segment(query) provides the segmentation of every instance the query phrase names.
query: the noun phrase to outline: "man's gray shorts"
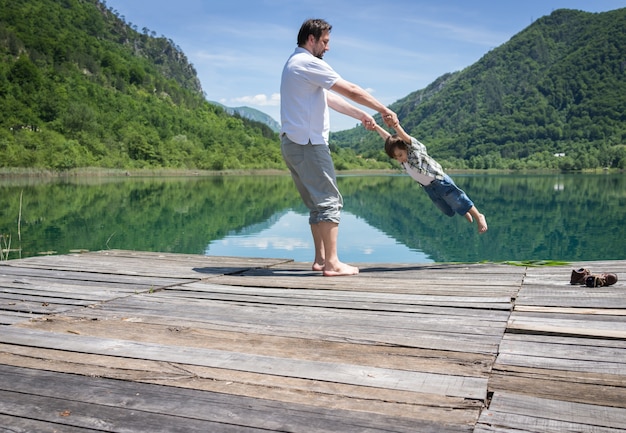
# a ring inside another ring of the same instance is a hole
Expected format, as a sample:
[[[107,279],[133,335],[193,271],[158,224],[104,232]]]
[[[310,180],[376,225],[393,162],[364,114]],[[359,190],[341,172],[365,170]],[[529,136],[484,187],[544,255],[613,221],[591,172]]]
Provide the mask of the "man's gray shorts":
[[[291,173],[294,182],[304,203],[310,209],[309,224],[316,224],[322,221],[340,223],[340,212],[343,206],[343,199],[337,186],[335,170],[328,145],[323,144],[317,145],[310,144],[302,145],[291,141],[285,134],[281,135],[281,149],[283,157]]]

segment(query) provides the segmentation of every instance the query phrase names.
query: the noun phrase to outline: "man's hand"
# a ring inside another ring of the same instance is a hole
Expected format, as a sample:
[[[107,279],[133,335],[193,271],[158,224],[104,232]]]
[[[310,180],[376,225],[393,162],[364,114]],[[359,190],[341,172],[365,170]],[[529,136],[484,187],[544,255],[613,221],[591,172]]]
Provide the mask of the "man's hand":
[[[361,120],[363,126],[368,130],[375,130],[376,126],[376,122],[372,116],[366,113],[363,113],[360,120]]]
[[[397,124],[399,123],[398,117],[397,117],[396,113],[390,110],[389,110],[385,112],[381,112],[381,115],[384,122],[388,127],[393,127]]]

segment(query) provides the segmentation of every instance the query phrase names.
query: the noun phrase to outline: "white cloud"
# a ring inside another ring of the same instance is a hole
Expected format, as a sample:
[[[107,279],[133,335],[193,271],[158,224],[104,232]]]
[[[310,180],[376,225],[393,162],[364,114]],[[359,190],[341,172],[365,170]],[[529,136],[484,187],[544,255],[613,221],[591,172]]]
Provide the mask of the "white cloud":
[[[252,96],[245,96],[231,99],[233,102],[237,104],[253,105],[258,106],[278,106],[280,102],[280,93],[275,93],[269,96],[264,94],[260,94]]]

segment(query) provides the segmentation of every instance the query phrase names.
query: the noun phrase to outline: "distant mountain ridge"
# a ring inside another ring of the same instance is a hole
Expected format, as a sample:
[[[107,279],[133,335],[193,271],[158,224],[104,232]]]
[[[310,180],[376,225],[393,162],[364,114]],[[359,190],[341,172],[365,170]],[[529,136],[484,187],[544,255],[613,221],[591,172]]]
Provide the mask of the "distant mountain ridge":
[[[229,107],[215,101],[208,101],[211,103],[222,107],[228,113],[232,115],[238,115],[238,116],[263,123],[270,127],[274,132],[279,132],[281,127],[280,123],[276,121],[273,117],[261,111],[247,106],[233,107]]]

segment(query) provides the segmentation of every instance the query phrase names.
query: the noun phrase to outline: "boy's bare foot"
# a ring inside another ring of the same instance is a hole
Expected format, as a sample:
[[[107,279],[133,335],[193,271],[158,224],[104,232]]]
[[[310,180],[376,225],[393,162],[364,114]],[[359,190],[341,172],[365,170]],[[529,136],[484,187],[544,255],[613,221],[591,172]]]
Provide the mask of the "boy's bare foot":
[[[338,266],[331,269],[329,267],[325,267],[323,271],[323,276],[347,276],[356,275],[360,272],[358,268],[344,263],[339,263]]]
[[[485,233],[488,229],[488,228],[485,216],[483,214],[479,214],[477,218],[477,222],[478,228],[479,233]]]
[[[324,263],[320,264],[316,262],[314,262],[312,266],[312,270],[315,271],[323,271],[324,269]]]

